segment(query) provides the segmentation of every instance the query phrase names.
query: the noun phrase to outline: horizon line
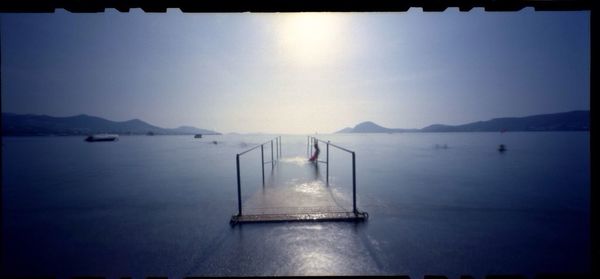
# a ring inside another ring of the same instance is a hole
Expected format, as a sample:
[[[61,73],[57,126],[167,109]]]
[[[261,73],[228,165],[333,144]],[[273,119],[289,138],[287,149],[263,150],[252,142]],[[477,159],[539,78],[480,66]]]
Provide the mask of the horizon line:
[[[348,128],[353,129],[357,126],[364,123],[370,122],[381,127],[388,129],[418,130],[421,130],[429,126],[435,125],[456,126],[479,122],[490,121],[495,119],[510,118],[521,118],[542,115],[576,112],[589,111],[591,109],[577,109],[551,113],[546,113],[530,114],[522,116],[507,116],[491,118],[487,120],[480,120],[472,121],[461,124],[444,124],[436,123],[427,125],[421,128],[391,128],[378,124],[374,121],[370,120],[361,121],[353,126],[346,126],[343,128],[330,132],[321,132],[317,131],[313,133],[292,133],[288,132],[284,133],[255,131],[256,132],[223,131],[219,131],[213,128],[199,128],[191,125],[181,124],[174,128],[165,128],[167,129],[174,129],[182,127],[190,127],[198,129],[207,130],[218,133],[225,134],[232,134],[255,135],[260,134],[273,135],[277,134],[284,135],[304,135],[327,134],[336,134],[340,131]],[[54,116],[46,114],[26,113],[19,113],[2,111],[2,114],[28,115],[37,116],[45,116],[57,118],[66,118],[80,116],[86,116],[99,118],[114,122],[126,122],[136,120],[138,120],[150,125],[165,129],[164,128],[148,122],[139,118],[132,118],[128,120],[112,120],[101,116],[97,116],[84,113],[75,114],[70,116]]]

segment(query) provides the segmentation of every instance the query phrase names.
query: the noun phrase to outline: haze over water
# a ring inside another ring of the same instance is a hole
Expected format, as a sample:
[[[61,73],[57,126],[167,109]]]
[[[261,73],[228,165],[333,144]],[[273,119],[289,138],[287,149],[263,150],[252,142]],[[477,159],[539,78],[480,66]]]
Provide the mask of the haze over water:
[[[298,223],[254,224],[231,227],[228,221],[237,212],[235,154],[271,138],[271,135],[253,136],[227,135],[195,139],[191,136],[122,136],[118,142],[88,143],[79,137],[3,138],[2,163],[3,183],[3,265],[5,274],[71,276],[88,274],[112,277],[127,276],[142,278],[146,276],[245,275],[347,275],[405,274],[417,279],[426,274],[462,275],[519,274],[530,276],[539,272],[589,272],[589,214],[590,156],[588,132],[510,132],[506,133],[429,133],[316,135],[357,152],[357,196],[359,209],[369,213],[370,217],[365,223]],[[331,187],[342,201],[351,197],[351,176],[349,155],[331,148]],[[244,201],[260,191],[260,152],[251,152],[241,159]],[[285,160],[302,160],[306,158],[306,136],[284,136],[282,150]],[[501,142],[507,146],[508,152],[499,153],[496,149]],[[320,175],[326,172],[320,165]]]

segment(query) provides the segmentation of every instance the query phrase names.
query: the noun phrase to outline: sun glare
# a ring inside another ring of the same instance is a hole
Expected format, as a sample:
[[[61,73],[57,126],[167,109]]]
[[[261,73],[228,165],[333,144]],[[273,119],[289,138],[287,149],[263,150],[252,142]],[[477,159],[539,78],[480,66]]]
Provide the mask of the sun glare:
[[[292,62],[303,64],[312,64],[317,63],[335,53],[333,50],[340,45],[338,40],[340,29],[340,15],[329,13],[298,13],[296,14],[285,14],[282,21],[280,33],[280,42],[288,59],[294,60]]]

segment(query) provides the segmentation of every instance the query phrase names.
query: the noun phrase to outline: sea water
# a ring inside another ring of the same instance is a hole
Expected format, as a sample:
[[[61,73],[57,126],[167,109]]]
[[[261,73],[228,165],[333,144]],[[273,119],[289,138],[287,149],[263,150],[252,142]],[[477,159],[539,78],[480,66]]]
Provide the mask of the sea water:
[[[362,223],[288,223],[229,225],[230,217],[238,211],[235,155],[270,139],[276,135],[238,135],[206,136],[199,140],[190,136],[121,136],[118,142],[85,142],[82,137],[2,137],[2,275],[48,275],[62,278],[85,275],[144,278],[149,275],[179,278],[186,276],[321,275],[408,275],[415,279],[430,274],[454,277],[465,274],[479,277],[490,274],[518,274],[532,276],[538,273],[590,272],[590,145],[588,132],[508,132],[495,133],[322,134],[316,137],[354,151],[356,155],[356,189],[358,210],[369,212],[369,219]],[[329,182],[341,200],[352,201],[352,154],[329,146]],[[261,159],[260,148],[241,156],[242,200],[248,200],[261,189]],[[307,159],[307,136],[282,135],[282,160],[302,161]],[[327,146],[320,142],[320,160],[327,159]],[[319,179],[325,179],[326,165],[319,164]],[[264,147],[265,162],[271,159],[270,144]],[[508,148],[504,153],[497,150],[501,143]]]

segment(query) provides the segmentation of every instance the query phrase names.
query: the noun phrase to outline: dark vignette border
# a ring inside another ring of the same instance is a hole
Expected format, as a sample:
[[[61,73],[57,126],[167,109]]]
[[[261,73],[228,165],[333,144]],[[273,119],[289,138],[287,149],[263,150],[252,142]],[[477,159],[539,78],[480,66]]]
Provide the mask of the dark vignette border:
[[[397,0],[393,1],[387,0],[258,0],[251,1],[247,0],[151,0],[147,1],[139,0],[4,0],[0,2],[0,13],[53,13],[57,9],[63,9],[75,13],[94,13],[103,12],[107,9],[115,9],[121,12],[128,12],[132,9],[141,9],[145,12],[152,13],[163,13],[172,8],[177,8],[186,13],[205,13],[226,12],[230,13],[253,12],[261,13],[266,12],[404,12],[412,8],[421,8],[425,12],[442,12],[449,8],[457,8],[462,12],[467,12],[475,8],[482,8],[488,12],[515,12],[527,8],[532,8],[536,11],[590,11],[590,108],[593,107],[592,93],[597,87],[597,82],[594,78],[594,67],[597,56],[593,55],[594,51],[596,30],[595,26],[596,20],[592,0]],[[599,231],[595,219],[598,215],[597,199],[598,191],[594,189],[590,183],[590,212],[591,274],[540,274],[534,277],[538,279],[573,278],[600,278],[598,239]],[[521,275],[487,275],[485,279],[516,278],[527,278]],[[446,278],[446,276],[426,275],[425,279]],[[383,278],[410,278],[407,276],[376,276]],[[0,182],[0,213],[2,209],[2,190]],[[2,214],[0,214],[0,240],[2,238]],[[104,279],[104,277],[72,277],[75,278]],[[590,152],[592,148],[592,129],[590,129]],[[593,160],[590,154],[590,173],[592,173]],[[2,257],[0,253],[0,274],[2,274]],[[590,124],[594,118],[590,113]],[[466,275],[460,278],[474,278]],[[1,83],[1,66],[0,68],[0,85]],[[146,278],[160,278],[150,276]],[[55,278],[53,277],[38,277],[42,278]]]
[[[103,12],[107,8],[113,8],[125,13],[134,8],[140,8],[146,12],[166,12],[166,8],[178,8],[185,12],[310,12],[325,11],[348,12],[406,11],[412,7],[421,7],[425,11],[443,11],[448,8],[457,8],[461,11],[468,11],[474,8],[483,8],[487,11],[518,11],[526,7],[532,7],[537,11],[573,11],[590,10],[592,6],[592,0],[397,0],[393,1],[385,0],[371,0],[367,1],[349,0],[257,0],[253,1],[231,0],[153,0],[149,1],[137,0],[46,0],[4,0],[0,5],[0,12],[53,12],[57,8],[65,9],[72,12]]]

